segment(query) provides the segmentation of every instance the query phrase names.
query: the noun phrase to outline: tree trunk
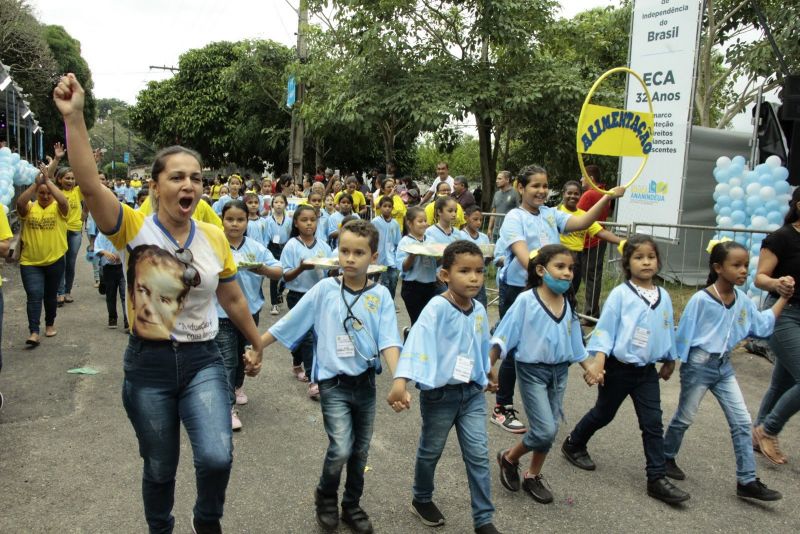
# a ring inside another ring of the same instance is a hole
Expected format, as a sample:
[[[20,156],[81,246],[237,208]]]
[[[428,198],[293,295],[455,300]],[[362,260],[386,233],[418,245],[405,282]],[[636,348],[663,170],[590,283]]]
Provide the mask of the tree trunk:
[[[316,135],[315,140],[315,171],[323,167],[323,160],[324,142],[322,138]]]
[[[482,197],[481,207],[482,211],[487,211],[490,207],[495,186],[496,168],[496,153],[492,141],[492,122],[491,118],[485,117],[477,110],[473,110],[476,120],[480,157]]]
[[[384,171],[388,173],[389,165],[394,162],[395,149],[394,145],[396,134],[393,125],[386,121],[382,122],[382,134],[384,146],[384,152],[385,166]]]

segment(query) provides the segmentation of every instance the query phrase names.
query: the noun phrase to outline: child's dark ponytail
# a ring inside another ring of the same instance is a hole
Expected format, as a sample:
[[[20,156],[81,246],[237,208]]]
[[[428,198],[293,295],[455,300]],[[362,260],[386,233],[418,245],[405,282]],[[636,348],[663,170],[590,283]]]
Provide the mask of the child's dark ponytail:
[[[718,278],[718,274],[714,268],[714,264],[722,265],[731,250],[738,249],[745,250],[747,253],[747,248],[735,241],[724,241],[716,244],[711,250],[709,260],[709,274],[706,282],[706,286],[710,286],[715,283]]]
[[[527,289],[533,289],[543,284],[543,278],[536,272],[536,266],[541,265],[546,269],[547,264],[557,255],[564,254],[569,256],[575,259],[573,252],[561,244],[547,245],[539,249],[534,259],[529,261],[527,270],[528,278]],[[577,305],[574,287],[571,283],[570,287],[564,295],[571,308],[573,317],[577,319]]]

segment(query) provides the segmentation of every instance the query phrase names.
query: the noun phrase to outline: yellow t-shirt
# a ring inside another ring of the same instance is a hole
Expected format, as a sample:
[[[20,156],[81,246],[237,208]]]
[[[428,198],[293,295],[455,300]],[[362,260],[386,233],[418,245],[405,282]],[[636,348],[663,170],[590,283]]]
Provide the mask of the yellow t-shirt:
[[[358,213],[367,206],[366,198],[361,191],[355,190],[352,195],[353,201],[353,212]],[[338,204],[340,198],[343,193],[348,193],[347,190],[343,190],[335,195],[334,200],[335,204]]]
[[[407,212],[407,208],[405,204],[399,196],[396,193],[393,197],[393,203],[392,218],[397,222],[400,227],[402,233],[405,216]],[[375,206],[376,214],[379,214],[379,203],[383,196],[384,195],[378,195],[375,201]]]
[[[75,186],[69,191],[62,190],[62,192],[67,199],[69,206],[69,212],[67,216],[67,229],[71,231],[79,232],[82,230],[83,222],[82,218],[83,208],[82,203],[83,197],[79,187]]]
[[[0,241],[11,239],[13,236],[7,216],[4,211],[0,206]],[[2,277],[0,277],[0,286],[2,286]]]
[[[454,226],[458,229],[462,228],[466,225],[466,221],[463,209],[460,204],[456,203],[457,205],[457,211],[456,218],[454,222]],[[436,197],[434,200],[428,204],[425,208],[425,212],[429,227],[434,224],[434,210]]]
[[[140,190],[142,186],[142,182],[141,181],[137,179],[134,179],[130,181],[130,186],[138,190],[139,188]]]
[[[221,189],[223,185],[221,184],[213,184],[210,189],[210,196],[213,201],[219,200],[220,196]]]
[[[197,205],[193,214],[192,213],[192,218],[196,220],[212,224],[223,230],[222,220],[214,211],[212,207],[206,202],[201,200]],[[152,214],[152,209],[149,196],[148,195],[137,209],[139,211],[146,215]]]
[[[67,250],[67,217],[60,212],[57,201],[52,201],[46,208],[42,208],[38,201],[33,201],[28,204],[28,213],[22,218],[24,222],[22,234],[23,246],[20,259],[20,264],[30,266],[44,266],[51,265],[65,254]]]
[[[572,232],[567,234],[560,234],[560,240],[562,245],[574,252],[581,252],[584,248],[584,239],[587,232],[592,237],[604,229],[599,223],[595,222],[586,230]],[[563,204],[559,204],[558,209],[563,212],[573,216],[579,216],[587,213],[581,209],[577,209],[574,211],[569,211]]]
[[[182,248],[191,252],[190,264],[199,274],[199,285],[192,287],[183,279],[188,266],[177,258],[178,244],[154,215],[147,215],[122,204],[122,212],[116,227],[108,238],[117,249],[123,252],[128,286],[126,306],[133,333],[138,337],[151,340],[171,340],[181,342],[193,342],[213,340],[218,332],[218,315],[216,309],[216,292],[219,283],[229,283],[236,279],[237,268],[228,242],[223,232],[212,224],[192,220],[190,233]]]

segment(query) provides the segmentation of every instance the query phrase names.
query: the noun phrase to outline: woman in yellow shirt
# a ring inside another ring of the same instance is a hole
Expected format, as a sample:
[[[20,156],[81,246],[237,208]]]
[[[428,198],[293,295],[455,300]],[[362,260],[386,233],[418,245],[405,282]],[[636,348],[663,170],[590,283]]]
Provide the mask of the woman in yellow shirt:
[[[55,172],[56,184],[61,190],[69,203],[69,212],[67,216],[67,229],[66,234],[68,249],[65,258],[65,269],[58,290],[57,304],[62,307],[64,303],[70,303],[74,301],[71,295],[71,290],[74,282],[76,261],[79,253],[82,239],[82,232],[83,222],[86,218],[83,205],[83,197],[79,188],[75,184],[74,174],[69,167],[61,167]]]
[[[375,203],[375,212],[378,213],[379,211],[380,200],[387,195],[392,196],[393,202],[392,218],[399,224],[402,233],[404,220],[407,212],[407,207],[399,195],[395,194],[395,181],[391,178],[387,178],[383,180],[381,187],[381,194],[376,196]]]
[[[40,166],[43,172],[17,199],[17,210],[19,217],[23,220],[22,241],[22,250],[20,260],[20,274],[27,297],[27,311],[30,335],[25,344],[32,346],[38,346],[40,342],[40,319],[43,301],[45,310],[45,336],[50,337],[57,335],[54,325],[57,306],[57,291],[64,272],[67,247],[67,220],[69,212],[69,203],[64,194],[53,184],[45,173],[47,168]]]

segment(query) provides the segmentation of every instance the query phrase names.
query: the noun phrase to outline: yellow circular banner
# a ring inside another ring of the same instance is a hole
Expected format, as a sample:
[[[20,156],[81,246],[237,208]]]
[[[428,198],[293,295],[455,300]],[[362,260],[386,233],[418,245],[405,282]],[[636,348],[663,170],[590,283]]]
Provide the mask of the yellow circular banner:
[[[578,122],[576,137],[576,150],[582,175],[595,190],[604,194],[610,194],[610,192],[599,187],[586,172],[583,155],[588,154],[623,157],[641,157],[642,161],[638,169],[629,182],[623,185],[626,189],[640,176],[649,157],[652,146],[654,126],[654,116],[650,92],[640,75],[627,67],[617,67],[604,72],[593,84],[583,104]],[[645,94],[649,112],[630,111],[591,104],[591,100],[597,90],[606,78],[617,73],[626,73],[634,77],[640,84]]]

